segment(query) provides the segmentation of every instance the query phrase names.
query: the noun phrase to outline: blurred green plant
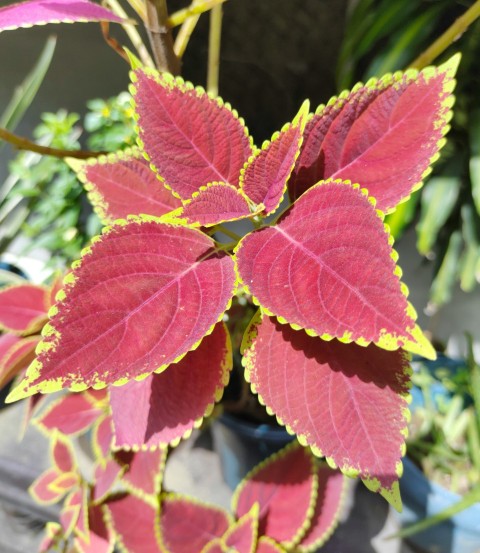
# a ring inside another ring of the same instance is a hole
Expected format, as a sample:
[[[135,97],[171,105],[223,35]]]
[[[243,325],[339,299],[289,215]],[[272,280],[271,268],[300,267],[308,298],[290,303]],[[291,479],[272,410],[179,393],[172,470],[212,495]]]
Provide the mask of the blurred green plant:
[[[439,61],[460,50],[464,53],[458,75],[455,112],[447,142],[442,154],[442,160],[435,165],[431,176],[421,192],[413,194],[410,200],[401,205],[386,221],[397,240],[410,225],[416,224],[418,252],[434,264],[434,276],[432,280],[428,310],[431,315],[449,301],[457,283],[464,292],[471,292],[480,283],[480,109],[477,104],[480,93],[480,25],[478,21],[446,51]],[[376,74],[395,71],[409,66],[427,46],[469,8],[475,4],[473,0],[358,0],[350,11],[346,34],[337,69],[337,80],[339,89],[349,88],[354,82],[367,79]]]
[[[64,267],[80,255],[80,251],[101,228],[98,218],[90,209],[85,199],[85,193],[75,174],[62,159],[29,152],[20,152],[10,164],[9,176],[2,187],[8,191],[0,201],[0,252],[5,250],[14,238],[25,237],[22,253],[26,254],[33,249],[43,248],[51,252],[49,266],[53,268]],[[60,149],[79,150],[81,137],[92,151],[114,151],[133,145],[134,139],[129,93],[124,92],[108,100],[96,99],[87,103],[88,110],[84,122],[84,128],[89,134],[82,137],[79,115],[61,110],[56,113],[44,113],[33,134],[39,144]]]

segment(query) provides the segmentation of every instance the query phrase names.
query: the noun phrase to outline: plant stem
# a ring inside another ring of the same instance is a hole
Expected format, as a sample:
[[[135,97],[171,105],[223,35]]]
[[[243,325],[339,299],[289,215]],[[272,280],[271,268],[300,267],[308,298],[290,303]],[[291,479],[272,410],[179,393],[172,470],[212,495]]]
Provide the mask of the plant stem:
[[[421,69],[430,64],[452,44],[456,40],[464,33],[467,29],[480,15],[480,0],[477,0],[472,6],[449,27],[439,38],[409,65],[409,67],[414,68]]]
[[[109,26],[110,26],[108,21],[100,21],[100,25],[103,37],[108,46],[109,46],[121,57],[129,64],[129,60],[127,55],[118,41],[110,35],[109,30]]]
[[[218,224],[211,228],[212,232],[212,233],[217,232],[218,232],[222,233],[231,238],[234,240],[239,241],[242,237],[220,224]]]
[[[157,68],[163,72],[169,72],[175,75],[179,74],[180,68],[179,61],[173,49],[173,40],[171,31],[167,24],[168,18],[168,13],[166,4],[166,0],[146,0],[146,26],[150,40]]]
[[[213,7],[210,13],[209,49],[208,56],[207,87],[207,91],[216,96],[218,95],[219,81],[219,65],[221,40],[222,18],[222,5],[220,4]]]
[[[0,128],[0,139],[5,140],[20,150],[25,150],[41,154],[59,158],[63,158],[70,157],[78,159],[87,159],[93,157],[98,157],[107,153],[105,152],[96,152],[80,150],[72,150],[58,149],[37,144],[25,138],[19,136],[3,128]]]
[[[177,34],[174,45],[174,50],[176,55],[181,59],[186,49],[191,36],[200,18],[200,14],[192,15],[185,20],[181,26]],[[202,2],[202,0],[193,0],[191,6],[192,7]]]
[[[137,52],[143,64],[149,67],[156,67],[140,35],[134,25],[126,23],[121,25],[123,28]],[[128,19],[128,15],[124,10],[117,0],[108,0],[108,4],[112,11],[124,19]],[[143,14],[145,18],[147,14]],[[138,14],[142,17],[141,13]]]
[[[167,23],[170,28],[178,26],[182,24],[188,19],[192,16],[199,15],[211,9],[217,5],[225,2],[227,0],[193,0],[190,6],[186,8],[181,9],[171,15],[168,19]]]

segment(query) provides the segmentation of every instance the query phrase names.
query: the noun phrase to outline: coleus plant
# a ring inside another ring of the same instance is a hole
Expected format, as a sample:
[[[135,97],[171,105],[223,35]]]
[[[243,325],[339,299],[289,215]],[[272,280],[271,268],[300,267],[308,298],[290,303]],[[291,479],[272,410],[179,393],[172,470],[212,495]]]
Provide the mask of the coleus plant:
[[[48,523],[39,551],[66,550],[70,546],[83,553],[110,553],[116,545],[118,550],[139,553],[172,553],[211,552],[262,553],[294,551],[305,553],[316,550],[329,538],[338,523],[346,482],[345,476],[316,459],[310,451],[293,442],[254,468],[237,487],[232,498],[233,517],[224,509],[200,502],[195,498],[166,491],[162,483],[166,460],[166,447],[134,452],[114,448],[112,419],[109,413],[106,391],[89,391],[77,394],[67,394],[46,408],[34,421],[50,438],[52,465],[31,484],[30,493],[40,504],[52,504],[63,500],[58,522]],[[91,429],[91,448],[96,462],[90,475],[81,469],[70,438]],[[75,402],[89,403],[91,413],[96,410],[96,419],[77,415],[86,411],[76,409]]]
[[[436,353],[417,325],[383,217],[421,185],[445,140],[453,102],[454,75],[459,59],[457,55],[442,66],[396,73],[358,85],[309,114],[306,102],[295,118],[259,148],[255,147],[242,120],[230,106],[181,79],[144,67],[132,56],[131,90],[138,129],[138,148],[75,165],[95,208],[108,226],[75,263],[63,284],[26,377],[10,395],[10,401],[67,388],[74,392],[108,387],[116,446],[140,449],[176,444],[198,426],[220,398],[232,366],[231,342],[223,320],[235,295],[242,296],[259,308],[245,332],[242,348],[245,376],[262,404],[305,446],[350,476],[360,476],[370,489],[380,492],[399,508],[398,483],[405,440],[411,351],[432,358]],[[255,228],[240,239],[224,223],[244,219]],[[232,242],[218,242],[220,232],[232,238]],[[281,202],[287,189],[291,205]]]

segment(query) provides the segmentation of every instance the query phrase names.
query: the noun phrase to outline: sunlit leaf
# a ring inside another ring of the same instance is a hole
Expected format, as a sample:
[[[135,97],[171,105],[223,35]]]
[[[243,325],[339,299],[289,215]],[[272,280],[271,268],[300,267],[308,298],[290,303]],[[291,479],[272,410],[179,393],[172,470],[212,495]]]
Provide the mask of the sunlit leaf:
[[[21,284],[7,287],[0,290],[0,328],[9,331],[25,334],[30,334],[40,330],[46,321],[46,317],[49,306],[47,288],[31,284]]]
[[[178,363],[173,365],[160,374],[152,374],[140,382],[132,381],[121,387],[110,387],[110,402],[114,426],[115,446],[122,448],[154,447],[178,442],[181,438],[189,434],[193,428],[199,426],[204,416],[209,415],[215,402],[219,400],[228,381],[232,360],[230,340],[227,329],[223,323],[218,323],[212,334],[205,337],[197,349],[189,353]]]

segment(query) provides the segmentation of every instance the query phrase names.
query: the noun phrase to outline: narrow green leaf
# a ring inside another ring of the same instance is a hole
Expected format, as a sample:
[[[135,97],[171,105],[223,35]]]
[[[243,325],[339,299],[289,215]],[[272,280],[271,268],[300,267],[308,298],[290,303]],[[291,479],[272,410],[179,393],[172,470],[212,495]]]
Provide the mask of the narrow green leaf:
[[[32,102],[44,78],[52,60],[56,44],[56,36],[50,36],[47,40],[43,50],[34,67],[24,80],[21,85],[17,87],[10,102],[0,118],[0,126],[9,130],[13,131]]]
[[[384,222],[389,226],[391,235],[397,240],[401,237],[408,224],[413,220],[420,197],[420,193],[414,193],[406,202],[400,203],[394,212],[387,215]]]
[[[466,509],[480,501],[480,484],[479,484],[466,494],[463,497],[460,501],[436,514],[421,521],[405,528],[389,538],[404,538],[413,535],[452,517],[454,515]]]
[[[462,237],[460,231],[455,231],[451,236],[447,250],[439,270],[432,284],[430,294],[430,301],[433,306],[438,307],[450,301],[452,293],[452,289],[456,278],[458,266],[462,245]]]
[[[469,116],[470,154],[471,154],[469,168],[472,194],[477,212],[480,214],[480,110],[475,110]]]
[[[465,248],[460,265],[460,286],[463,291],[467,292],[471,291],[475,288],[477,280],[476,269],[477,264],[480,258],[480,246],[478,240],[475,224],[475,214],[472,206],[468,205],[464,205],[461,210],[462,222],[462,232],[465,243]]]
[[[438,176],[430,179],[423,189],[421,200],[421,213],[420,220],[417,227],[417,247],[419,252],[424,255],[428,254],[435,243],[438,233],[450,215],[457,199],[460,186],[460,180],[455,177],[442,177]]]

